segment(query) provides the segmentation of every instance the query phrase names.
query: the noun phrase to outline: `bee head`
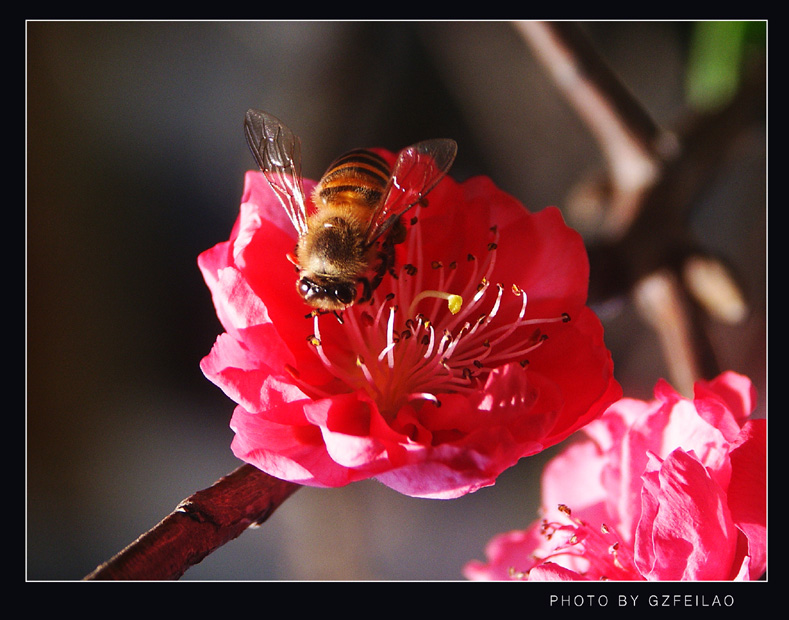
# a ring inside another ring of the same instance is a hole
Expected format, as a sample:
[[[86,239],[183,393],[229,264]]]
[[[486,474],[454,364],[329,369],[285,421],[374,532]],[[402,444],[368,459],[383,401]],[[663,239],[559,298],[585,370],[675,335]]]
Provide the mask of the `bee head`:
[[[297,290],[308,305],[323,310],[331,311],[344,309],[355,301],[357,293],[356,283],[337,281],[325,281],[321,282],[306,276],[300,278],[297,283]]]

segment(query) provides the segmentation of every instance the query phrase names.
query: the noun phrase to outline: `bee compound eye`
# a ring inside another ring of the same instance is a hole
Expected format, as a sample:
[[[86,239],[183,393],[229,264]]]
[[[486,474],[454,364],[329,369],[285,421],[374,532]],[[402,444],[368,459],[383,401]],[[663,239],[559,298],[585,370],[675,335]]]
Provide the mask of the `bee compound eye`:
[[[308,299],[314,296],[316,287],[315,283],[305,278],[301,278],[297,283],[297,290],[303,298]]]
[[[334,297],[342,304],[347,305],[353,302],[356,296],[356,290],[355,286],[345,284],[341,285],[336,285],[333,290]]]

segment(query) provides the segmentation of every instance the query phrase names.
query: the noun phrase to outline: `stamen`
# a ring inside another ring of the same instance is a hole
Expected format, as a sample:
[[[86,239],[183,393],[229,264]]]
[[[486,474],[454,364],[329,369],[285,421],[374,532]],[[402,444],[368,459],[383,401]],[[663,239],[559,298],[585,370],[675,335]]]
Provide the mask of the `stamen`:
[[[395,308],[391,307],[390,309],[389,318],[387,325],[387,347],[384,349],[388,358],[388,365],[390,369],[394,367],[394,356],[393,351],[395,343],[393,339],[394,326]]]
[[[484,278],[477,287],[476,293],[473,298],[473,303],[478,302],[484,295],[489,285],[488,280]]]
[[[357,356],[356,364],[361,370],[369,384],[380,394],[380,392],[377,388],[374,381],[369,369],[364,362],[364,360],[361,356]]]
[[[589,563],[589,570],[597,574],[599,579],[630,580],[636,573],[633,556],[627,545],[623,543],[615,529],[605,524],[597,531],[584,521],[573,516],[569,507],[560,503],[558,510],[566,517],[567,523],[557,521],[549,522],[544,520],[539,531],[549,542],[558,532],[564,535],[558,540],[550,553],[537,559],[542,563],[562,556],[584,557]]]
[[[426,400],[434,403],[436,407],[441,407],[441,402],[434,394],[425,392],[421,392],[419,393],[414,393],[409,395],[408,400]]]
[[[426,327],[429,331],[428,335],[429,339],[426,350],[423,357],[428,360],[432,355],[433,349],[435,342],[435,331],[432,326],[428,324]]]
[[[389,355],[393,350],[397,342],[390,342],[381,352],[377,358],[380,363],[388,353]],[[389,364],[390,368],[392,367],[391,358]]]

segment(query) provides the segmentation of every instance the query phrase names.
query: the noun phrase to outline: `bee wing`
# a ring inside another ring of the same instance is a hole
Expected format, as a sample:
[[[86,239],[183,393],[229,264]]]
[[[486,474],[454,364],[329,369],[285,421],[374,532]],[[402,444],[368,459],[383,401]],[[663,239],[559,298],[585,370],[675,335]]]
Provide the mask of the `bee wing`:
[[[397,216],[401,215],[422,199],[427,193],[431,191],[451,167],[457,152],[457,143],[450,139],[435,139],[421,142],[403,149],[398,155],[382,199],[371,220],[366,236],[368,244],[372,243],[392,226]]]
[[[270,185],[277,195],[299,236],[305,234],[307,229],[306,218],[306,202],[302,183],[301,170],[300,142],[297,136],[277,118],[263,111],[249,109],[246,114],[244,125],[245,134],[250,150]]]

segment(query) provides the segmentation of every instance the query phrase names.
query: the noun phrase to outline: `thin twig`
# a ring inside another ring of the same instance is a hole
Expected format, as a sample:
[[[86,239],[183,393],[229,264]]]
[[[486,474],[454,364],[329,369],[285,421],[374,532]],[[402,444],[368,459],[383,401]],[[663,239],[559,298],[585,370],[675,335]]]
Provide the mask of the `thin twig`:
[[[662,162],[676,154],[676,143],[670,133],[660,128],[599,54],[578,26],[570,22],[550,22],[529,21],[516,23],[516,28],[520,31],[559,89],[586,123],[607,161],[611,194],[600,233],[607,238],[617,238],[626,232],[638,213],[638,207],[643,194],[659,177]]]
[[[642,279],[634,288],[633,295],[641,316],[657,334],[665,359],[671,359],[671,383],[681,394],[692,395],[695,381],[703,375],[695,348],[694,333],[686,300],[678,280],[674,274],[667,270],[660,270]]]
[[[207,489],[198,492],[181,502],[173,512],[153,528],[87,576],[84,580],[178,580],[185,571],[222,545],[237,537],[248,528],[262,523],[291,495],[301,487],[297,484],[276,479],[250,465],[243,465]]]

